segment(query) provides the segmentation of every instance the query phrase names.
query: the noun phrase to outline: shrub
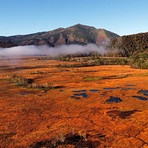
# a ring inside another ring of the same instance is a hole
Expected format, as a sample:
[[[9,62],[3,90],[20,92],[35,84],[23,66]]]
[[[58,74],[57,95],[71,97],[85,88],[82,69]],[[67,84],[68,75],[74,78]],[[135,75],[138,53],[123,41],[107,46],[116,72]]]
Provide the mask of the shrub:
[[[137,53],[133,54],[130,58],[130,65],[135,68],[137,68],[148,69],[148,52],[144,52],[142,53]]]
[[[42,89],[46,91],[50,89],[56,88],[58,86],[55,87],[52,85],[48,83],[42,84],[43,85],[39,84],[33,83],[33,79],[31,79],[25,78],[16,74],[14,74],[10,79],[10,83],[13,83],[19,86],[21,86],[29,88],[38,89]]]
[[[11,76],[13,77],[10,78],[10,82],[13,83],[15,83],[17,85],[26,87],[31,84],[32,84],[33,80],[31,79],[25,78],[21,76],[19,76],[15,74]]]

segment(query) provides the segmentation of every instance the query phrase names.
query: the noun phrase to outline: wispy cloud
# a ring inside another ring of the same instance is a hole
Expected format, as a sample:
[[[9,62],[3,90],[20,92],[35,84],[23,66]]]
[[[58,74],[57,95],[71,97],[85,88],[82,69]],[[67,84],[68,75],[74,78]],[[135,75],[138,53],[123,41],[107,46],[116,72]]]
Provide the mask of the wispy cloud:
[[[45,46],[33,46],[35,45],[27,46],[20,46],[9,48],[0,48],[0,57],[5,56],[35,56],[44,55],[54,57],[61,55],[74,54],[80,53],[83,54],[88,54],[92,52],[96,52],[103,55],[107,53],[109,51],[106,48],[105,44],[99,46],[94,44],[89,44],[82,46],[84,45],[76,45],[72,44],[74,45],[63,45],[55,47],[50,47],[43,45]]]

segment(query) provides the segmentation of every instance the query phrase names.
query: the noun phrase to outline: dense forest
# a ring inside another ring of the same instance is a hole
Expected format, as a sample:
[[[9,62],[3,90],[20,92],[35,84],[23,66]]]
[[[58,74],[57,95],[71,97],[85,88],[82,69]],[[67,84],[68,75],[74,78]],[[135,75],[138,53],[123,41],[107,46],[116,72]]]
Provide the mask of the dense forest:
[[[148,52],[148,32],[146,33],[135,34],[133,35],[124,36],[117,38],[116,38],[111,41],[110,47],[113,51],[113,49],[117,49],[119,51],[118,55],[122,57],[128,57],[134,54],[140,53],[143,52]]]
[[[0,48],[7,48],[16,46],[17,45],[13,43],[8,41],[9,42],[4,42],[0,41]]]

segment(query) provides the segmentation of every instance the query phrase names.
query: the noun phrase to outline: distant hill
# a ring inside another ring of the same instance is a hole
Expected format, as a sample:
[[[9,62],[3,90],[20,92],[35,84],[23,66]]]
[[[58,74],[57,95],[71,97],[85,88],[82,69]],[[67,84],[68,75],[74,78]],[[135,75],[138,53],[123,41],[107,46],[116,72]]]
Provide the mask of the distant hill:
[[[7,37],[2,37],[1,35],[0,40],[2,42],[11,42],[14,44],[22,46],[27,45],[47,45],[53,47],[58,45],[67,44],[80,44],[84,45],[90,43],[99,44],[103,42],[104,40],[108,40],[113,39],[118,37],[120,36],[112,32],[108,31],[104,29],[96,29],[95,27],[78,24],[67,28],[59,28],[55,30],[46,32],[43,32],[26,35],[18,35]]]
[[[9,41],[0,41],[0,47],[3,48],[7,48],[17,46],[17,45]]]
[[[77,44],[84,45],[89,43],[98,44],[102,43],[102,42],[107,40],[111,42],[110,43],[108,47],[113,50],[115,50],[114,49],[118,51],[118,56],[129,56],[133,54],[134,53],[148,52],[148,32],[144,33],[134,34],[132,35],[120,36],[112,32],[108,31],[104,29],[96,29],[95,27],[78,24],[67,28],[59,28],[51,31],[45,32],[41,32],[32,34],[24,35],[18,35],[6,37],[4,36],[0,36],[0,47],[4,48],[16,46],[35,45],[47,45],[51,47],[54,47],[59,45],[68,44],[66,45],[73,44]]]
[[[148,32],[144,33],[142,33],[131,35],[124,36],[117,38],[113,39],[111,42],[110,47],[111,49],[115,49],[119,50],[119,55],[122,56],[129,56],[133,54],[133,53],[137,53],[148,52]]]

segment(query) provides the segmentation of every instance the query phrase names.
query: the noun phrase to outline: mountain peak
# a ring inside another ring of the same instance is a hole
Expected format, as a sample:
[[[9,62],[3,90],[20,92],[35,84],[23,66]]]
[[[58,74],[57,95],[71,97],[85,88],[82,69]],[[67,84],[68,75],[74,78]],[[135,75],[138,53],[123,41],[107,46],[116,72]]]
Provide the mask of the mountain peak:
[[[42,45],[55,46],[65,44],[88,44],[90,43],[97,44],[107,39],[111,39],[114,38],[119,37],[118,35],[104,29],[96,29],[95,27],[81,24],[76,24],[76,25],[68,27],[69,28],[58,28],[54,30],[46,32],[43,32],[26,35],[5,37],[0,37],[0,41],[9,41],[13,43],[21,46],[28,45]]]
[[[81,24],[76,24],[70,27],[84,28],[88,29],[86,28],[92,28],[97,29],[95,27],[87,25]]]

